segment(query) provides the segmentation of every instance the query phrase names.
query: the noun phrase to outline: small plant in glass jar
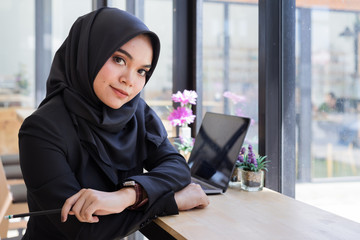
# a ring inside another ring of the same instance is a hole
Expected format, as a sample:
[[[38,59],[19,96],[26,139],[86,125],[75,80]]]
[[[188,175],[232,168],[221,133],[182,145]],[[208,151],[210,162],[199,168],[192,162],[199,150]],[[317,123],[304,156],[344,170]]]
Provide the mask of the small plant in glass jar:
[[[248,145],[248,148],[243,147],[240,152],[238,158],[237,165],[241,171],[241,189],[248,191],[259,191],[263,189],[264,183],[264,171],[267,171],[268,163],[271,161],[267,161],[266,158],[268,156],[261,156],[254,153],[252,145]]]

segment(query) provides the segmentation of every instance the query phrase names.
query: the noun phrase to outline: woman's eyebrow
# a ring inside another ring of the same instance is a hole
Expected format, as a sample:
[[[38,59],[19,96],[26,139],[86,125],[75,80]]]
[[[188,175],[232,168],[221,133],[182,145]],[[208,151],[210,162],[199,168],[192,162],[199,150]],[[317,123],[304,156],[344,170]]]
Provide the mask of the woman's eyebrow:
[[[128,52],[120,48],[117,50],[117,51],[122,53],[126,55],[126,56],[132,60],[133,58]]]
[[[131,55],[131,54],[124,50],[120,48],[117,50],[117,51],[122,53],[126,55],[128,58],[132,60],[133,58]],[[151,65],[143,65],[143,67],[147,68],[151,68]]]

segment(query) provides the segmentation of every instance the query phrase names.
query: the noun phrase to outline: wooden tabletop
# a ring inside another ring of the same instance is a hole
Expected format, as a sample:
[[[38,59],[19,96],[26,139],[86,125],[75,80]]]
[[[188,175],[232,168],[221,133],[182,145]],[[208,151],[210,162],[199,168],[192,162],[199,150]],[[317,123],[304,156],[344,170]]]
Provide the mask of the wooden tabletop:
[[[28,108],[20,108],[16,110],[16,111],[19,121],[23,122],[25,118],[26,118],[32,114],[35,110],[36,109]]]
[[[210,196],[210,205],[204,209],[198,209],[182,212],[178,215],[162,217],[158,218],[153,222],[177,239],[219,239],[223,240],[230,239],[249,239],[253,240],[286,239],[298,240],[321,239],[344,239],[349,240],[353,239],[360,240],[360,224],[293,199],[268,189],[258,192],[247,192],[237,189],[229,189],[225,194]]]

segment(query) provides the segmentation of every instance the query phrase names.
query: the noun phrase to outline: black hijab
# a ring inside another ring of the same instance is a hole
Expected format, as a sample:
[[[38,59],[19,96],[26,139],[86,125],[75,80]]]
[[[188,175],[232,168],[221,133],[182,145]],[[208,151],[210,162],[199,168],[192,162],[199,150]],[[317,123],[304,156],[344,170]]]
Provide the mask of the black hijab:
[[[149,30],[142,21],[127,12],[114,8],[103,8],[81,17],[74,23],[68,36],[55,55],[47,83],[47,94],[40,107],[46,103],[55,96],[61,95],[65,105],[69,111],[81,142],[84,148],[98,163],[113,180],[117,182],[114,169],[125,171],[135,167],[137,162],[146,157],[146,147],[143,140],[139,142],[139,138],[145,139],[150,137],[155,144],[159,145],[167,136],[160,120],[138,95],[119,109],[115,110],[102,103],[94,93],[93,84],[95,77],[105,63],[117,49],[134,37],[143,33],[150,37],[153,49],[153,58],[151,68],[146,77],[147,83],[155,67],[159,56],[160,44],[157,35]]]

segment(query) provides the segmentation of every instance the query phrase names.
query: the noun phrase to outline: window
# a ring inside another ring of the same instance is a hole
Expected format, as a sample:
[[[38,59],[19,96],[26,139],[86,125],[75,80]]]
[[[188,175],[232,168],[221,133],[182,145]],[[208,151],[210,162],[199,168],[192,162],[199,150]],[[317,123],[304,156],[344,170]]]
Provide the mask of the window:
[[[167,119],[169,113],[168,107],[172,107],[172,101],[171,99],[173,82],[172,78],[173,64],[173,0],[144,0],[144,21],[147,26],[159,36],[161,43],[161,51],[158,63],[154,73],[144,89],[143,96],[147,102],[156,112],[162,120],[171,137],[173,128]]]
[[[297,173],[296,198],[335,213],[354,220],[360,222],[358,214],[360,196],[353,190],[360,188],[360,164],[358,157],[360,142],[360,87],[358,67],[359,21],[359,15],[360,3],[352,3],[332,1],[315,5],[310,1],[297,1],[296,14],[296,69],[297,149]]]
[[[0,39],[0,44],[2,47],[0,53],[0,107],[8,107],[33,106],[35,71],[35,1],[22,0],[18,1],[5,0],[0,2],[0,24],[2,33],[2,37]]]
[[[47,1],[16,1],[6,0],[0,2],[0,23],[5,37],[0,39],[2,48],[0,58],[0,107],[36,107],[45,96],[45,85],[49,72],[53,56],[67,36],[73,22],[80,16],[91,11],[91,1],[87,0],[75,1],[68,0],[66,1],[57,0]]]
[[[203,79],[202,83],[203,95],[202,110],[203,114],[208,111],[249,117],[253,120],[246,139],[246,144],[251,144],[257,147],[258,141],[258,36],[258,5],[255,1],[222,1],[204,1],[203,6],[203,43]]]

